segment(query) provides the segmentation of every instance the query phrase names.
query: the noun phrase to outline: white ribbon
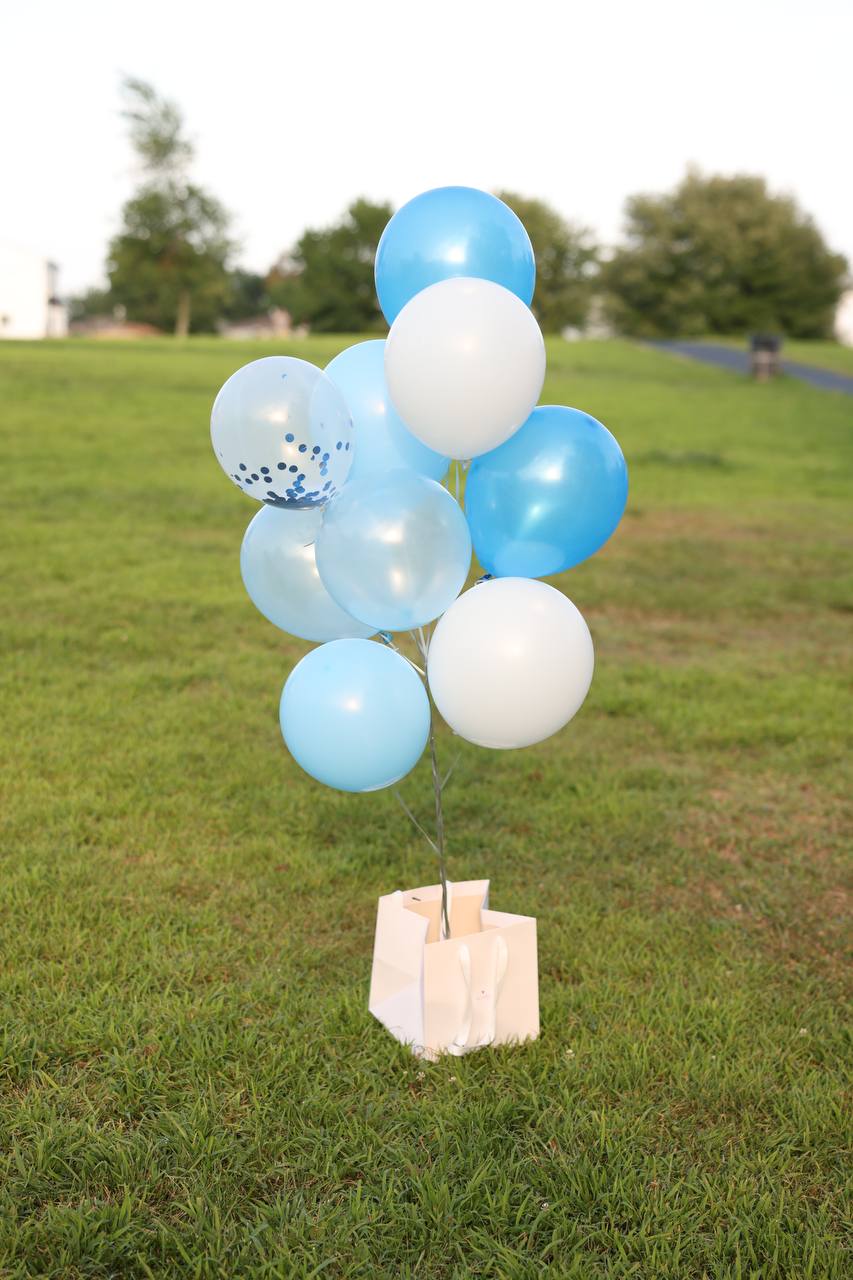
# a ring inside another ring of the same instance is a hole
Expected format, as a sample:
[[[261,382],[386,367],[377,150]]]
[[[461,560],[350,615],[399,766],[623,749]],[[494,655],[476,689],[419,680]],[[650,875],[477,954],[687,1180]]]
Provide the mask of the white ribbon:
[[[496,1013],[498,1000],[508,965],[508,949],[504,938],[498,934],[492,949],[493,977],[491,988],[492,995],[486,1025],[479,1039],[473,1043],[469,1043],[474,1013],[473,997],[471,985],[471,957],[469,947],[465,944],[460,945],[458,953],[466,995],[465,1011],[459,1029],[448,1047],[448,1052],[456,1056],[461,1056],[478,1048],[487,1046],[493,1042],[496,1031]]]

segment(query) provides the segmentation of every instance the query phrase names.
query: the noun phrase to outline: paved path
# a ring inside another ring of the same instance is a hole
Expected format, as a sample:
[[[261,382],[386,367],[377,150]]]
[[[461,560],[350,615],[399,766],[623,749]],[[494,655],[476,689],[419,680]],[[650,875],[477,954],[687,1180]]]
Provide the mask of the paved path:
[[[703,362],[743,373],[749,373],[749,354],[741,349],[701,342],[669,340],[651,342],[647,344],[664,351],[697,359]],[[853,395],[853,377],[828,370],[786,360],[783,356],[782,365],[784,373],[823,389]]]

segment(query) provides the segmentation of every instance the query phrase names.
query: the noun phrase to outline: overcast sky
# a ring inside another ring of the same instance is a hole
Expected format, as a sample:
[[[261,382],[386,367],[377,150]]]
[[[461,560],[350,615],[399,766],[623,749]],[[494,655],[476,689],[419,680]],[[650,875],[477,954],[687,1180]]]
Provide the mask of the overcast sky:
[[[5,7],[0,55],[0,238],[31,246],[60,263],[62,292],[75,292],[102,279],[105,248],[135,175],[118,108],[121,72],[148,79],[181,105],[198,148],[196,174],[233,212],[244,265],[264,271],[307,225],[328,224],[358,194],[399,204],[422,189],[449,183],[510,189],[549,200],[567,217],[584,222],[608,242],[618,237],[625,195],[672,186],[691,162],[708,171],[763,173],[775,189],[796,194],[834,246],[853,260],[853,0],[698,0],[588,0],[585,4],[555,0],[338,0],[123,3],[22,1]]]

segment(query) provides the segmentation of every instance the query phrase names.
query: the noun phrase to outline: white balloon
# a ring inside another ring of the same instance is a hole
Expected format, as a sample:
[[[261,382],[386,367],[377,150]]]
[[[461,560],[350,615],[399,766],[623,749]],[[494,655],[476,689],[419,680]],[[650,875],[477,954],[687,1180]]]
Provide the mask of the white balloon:
[[[532,745],[554,734],[575,715],[587,695],[593,675],[594,657],[591,637],[583,616],[565,595],[539,580],[506,577],[479,583],[459,597],[439,620],[429,647],[427,672],[430,689],[439,712],[458,735],[479,745],[500,750]]]
[[[409,431],[434,451],[459,459],[469,459],[498,447],[520,427],[537,403],[545,375],[545,350],[541,331],[532,313],[514,293],[489,280],[461,277],[443,280],[422,290],[405,305],[392,325],[385,347],[385,374],[390,397]]]

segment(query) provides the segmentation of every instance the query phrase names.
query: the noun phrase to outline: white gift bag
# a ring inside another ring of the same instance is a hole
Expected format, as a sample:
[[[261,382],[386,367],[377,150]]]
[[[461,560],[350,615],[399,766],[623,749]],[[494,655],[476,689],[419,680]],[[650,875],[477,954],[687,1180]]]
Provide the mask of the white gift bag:
[[[440,884],[391,894],[379,898],[369,1002],[369,1010],[399,1041],[409,1044],[417,1055],[433,1059],[444,1052],[460,1055],[484,1046],[537,1038],[539,1030],[536,918],[488,910],[488,880],[448,883],[450,938],[443,937]]]

